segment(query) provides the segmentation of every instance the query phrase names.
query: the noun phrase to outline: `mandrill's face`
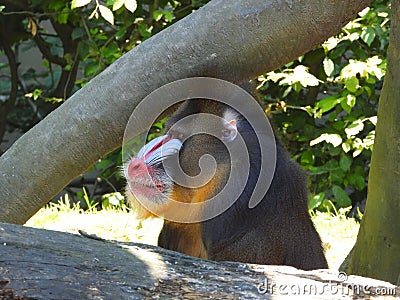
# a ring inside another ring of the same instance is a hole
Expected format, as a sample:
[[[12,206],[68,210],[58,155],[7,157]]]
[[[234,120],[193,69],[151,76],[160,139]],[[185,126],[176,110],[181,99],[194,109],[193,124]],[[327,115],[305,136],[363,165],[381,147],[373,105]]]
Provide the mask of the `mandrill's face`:
[[[169,199],[172,191],[173,183],[172,179],[168,175],[164,167],[164,163],[167,158],[172,156],[177,155],[182,146],[182,142],[178,138],[173,138],[169,135],[163,135],[151,141],[142,148],[135,157],[132,158],[124,167],[124,172],[127,182],[127,195],[129,199],[136,198],[140,202],[147,201],[151,201],[157,204],[163,204]]]
[[[206,201],[211,192],[215,193],[216,189],[213,183],[214,178],[222,177],[221,172],[229,172],[230,166],[230,158],[225,144],[233,142],[237,134],[235,112],[223,106],[215,106],[208,104],[208,111],[200,110],[199,104],[191,101],[203,101],[208,102],[208,100],[191,100],[184,103],[166,124],[166,134],[151,141],[140,150],[137,155],[124,165],[124,175],[127,181],[127,197],[131,202],[136,200],[145,206],[148,202],[161,206],[172,200],[184,202],[197,202]]]

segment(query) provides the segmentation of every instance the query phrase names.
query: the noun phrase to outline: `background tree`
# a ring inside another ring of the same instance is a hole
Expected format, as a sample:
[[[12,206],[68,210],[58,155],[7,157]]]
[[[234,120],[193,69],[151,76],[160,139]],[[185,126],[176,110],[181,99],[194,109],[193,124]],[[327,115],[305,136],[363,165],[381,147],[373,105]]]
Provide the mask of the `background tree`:
[[[310,208],[333,212],[341,208],[352,209],[350,213],[358,216],[358,208],[363,212],[367,193],[367,177],[375,131],[377,106],[386,68],[386,51],[389,37],[390,11],[388,1],[374,1],[369,7],[359,12],[357,17],[346,25],[338,35],[331,37],[320,46],[275,71],[259,77],[261,91],[267,104],[267,111],[287,148],[308,173],[310,178],[310,189],[312,193]]]
[[[347,260],[348,265],[344,267],[347,272],[389,281],[400,286],[400,184],[400,92],[400,1],[394,0],[392,4],[392,14],[390,40],[387,58],[387,72],[379,102],[378,119],[376,131],[376,136],[369,175],[368,198],[365,212],[356,243]]]

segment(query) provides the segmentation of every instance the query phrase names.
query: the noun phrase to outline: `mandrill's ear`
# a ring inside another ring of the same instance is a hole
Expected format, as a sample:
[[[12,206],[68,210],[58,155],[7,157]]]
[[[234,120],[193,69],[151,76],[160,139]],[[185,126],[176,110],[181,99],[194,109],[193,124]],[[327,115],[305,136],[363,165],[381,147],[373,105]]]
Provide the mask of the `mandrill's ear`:
[[[225,142],[231,142],[236,138],[237,134],[237,123],[236,119],[233,119],[229,121],[224,121],[224,125],[222,131],[222,140]]]

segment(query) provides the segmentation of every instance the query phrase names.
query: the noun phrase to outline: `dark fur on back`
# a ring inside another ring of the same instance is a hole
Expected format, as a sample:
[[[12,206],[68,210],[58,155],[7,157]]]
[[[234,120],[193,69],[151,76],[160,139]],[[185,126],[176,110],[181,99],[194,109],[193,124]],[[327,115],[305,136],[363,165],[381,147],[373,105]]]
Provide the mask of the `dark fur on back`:
[[[308,213],[308,193],[306,185],[306,176],[299,166],[290,158],[277,139],[277,155],[276,168],[271,185],[263,200],[253,209],[248,209],[248,201],[257,181],[260,170],[260,147],[254,131],[246,120],[240,120],[238,128],[248,146],[251,165],[249,177],[245,188],[238,200],[227,210],[220,215],[207,221],[195,224],[179,224],[166,221],[159,237],[159,245],[165,248],[184,252],[184,240],[190,244],[204,249],[199,249],[199,256],[205,258],[218,261],[222,260],[264,264],[289,265],[306,270],[310,269],[327,268],[327,264],[319,236],[315,229]],[[213,104],[208,100],[202,104],[186,102],[170,119],[171,125],[183,116],[200,112],[220,113],[226,109],[225,105]],[[190,146],[194,152],[202,153],[205,147],[212,148],[209,143],[193,142]],[[211,154],[213,149],[207,149]]]

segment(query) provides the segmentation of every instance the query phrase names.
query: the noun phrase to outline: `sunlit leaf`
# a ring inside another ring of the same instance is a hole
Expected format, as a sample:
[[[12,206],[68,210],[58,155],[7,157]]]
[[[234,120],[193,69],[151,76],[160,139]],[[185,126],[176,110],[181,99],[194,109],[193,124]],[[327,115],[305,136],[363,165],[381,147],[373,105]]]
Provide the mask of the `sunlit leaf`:
[[[368,46],[372,46],[371,45],[374,40],[376,36],[376,34],[373,28],[371,27],[366,27],[368,28],[363,28],[363,30],[361,34],[361,38]]]
[[[347,141],[342,143],[342,148],[345,153],[347,153],[351,150],[351,146]]]
[[[163,14],[161,11],[157,10],[153,12],[153,19],[156,21],[158,21],[162,18]]]
[[[364,124],[361,120],[357,120],[353,122],[345,129],[345,131],[348,138],[349,138],[356,135],[364,129]]]
[[[319,80],[313,75],[309,73],[307,67],[306,67],[302,65],[298,65],[293,71],[293,82],[299,82],[303,87],[312,86],[318,86],[319,84]]]
[[[342,139],[339,134],[329,134],[325,133],[323,134],[317,138],[311,141],[310,142],[310,146],[313,146],[324,141],[331,144],[335,147],[339,146],[342,142]]]
[[[124,4],[125,0],[115,0],[115,2],[113,4],[112,10],[115,11],[122,7]]]
[[[341,78],[344,79],[354,77],[356,77],[358,73],[362,77],[366,77],[368,74],[368,67],[366,63],[364,62],[354,60],[350,59],[349,64],[342,69],[341,74]]]
[[[364,17],[366,15],[368,15],[366,14],[370,11],[370,7],[367,7],[365,8],[357,14],[361,17]]]
[[[113,25],[114,23],[114,16],[111,10],[105,6],[101,5],[99,5],[99,10],[102,17],[108,22]]]
[[[335,37],[333,37],[329,38],[326,42],[325,41],[322,45],[325,51],[326,52],[327,52],[335,48],[338,44],[340,40],[339,39]]]
[[[90,0],[73,0],[71,3],[71,9],[72,9],[84,6],[90,3],[92,1]]]
[[[137,4],[136,0],[125,0],[124,6],[125,4],[126,9],[133,13],[137,8]]]
[[[334,71],[334,64],[332,60],[330,58],[326,57],[323,62],[323,64],[324,70],[327,76],[332,76]]]
[[[373,116],[373,117],[368,118],[371,123],[376,126],[377,122],[377,116]]]

